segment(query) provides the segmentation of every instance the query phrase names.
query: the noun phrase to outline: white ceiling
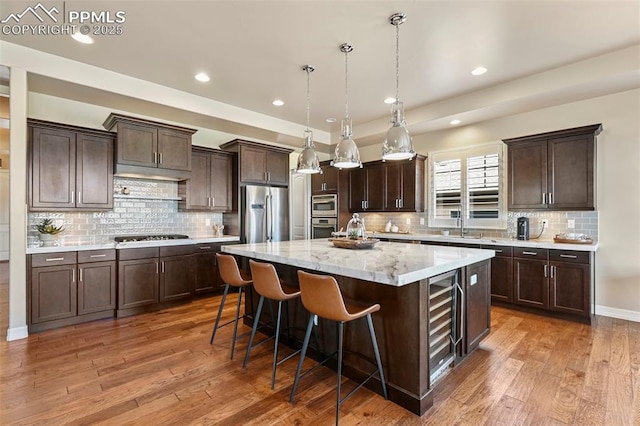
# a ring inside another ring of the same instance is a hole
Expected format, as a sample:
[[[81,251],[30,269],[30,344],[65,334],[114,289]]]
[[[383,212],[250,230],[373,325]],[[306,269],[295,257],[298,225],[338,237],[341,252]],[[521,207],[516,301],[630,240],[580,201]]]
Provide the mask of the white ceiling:
[[[344,110],[344,56],[337,48],[343,41],[353,44],[354,52],[349,55],[350,111],[355,124],[371,123],[369,136],[383,129],[389,115],[389,107],[381,101],[395,92],[395,28],[387,22],[393,12],[404,12],[408,19],[400,28],[400,97],[404,102],[409,124],[422,132],[436,127],[423,112],[431,105],[445,105],[450,99],[497,88],[514,81],[640,44],[640,1],[410,1],[137,1],[65,1],[66,9],[125,11],[124,35],[98,36],[94,45],[81,45],[69,37],[1,35],[3,40],[96,66],[295,123],[304,124],[306,119],[305,73],[300,68],[306,63],[317,68],[311,77],[311,119],[313,128],[336,133]],[[551,82],[547,94],[559,103],[576,92]],[[10,12],[19,12],[32,2],[3,1],[2,19]],[[212,78],[205,84],[194,81],[193,74],[205,70]],[[475,78],[469,72],[478,65],[486,66],[490,72]],[[519,112],[517,106],[502,105],[500,115]],[[602,82],[599,93],[619,89],[606,82]],[[275,108],[270,102],[277,98],[285,100],[285,106]],[[324,120],[333,116],[339,121],[332,125]],[[484,104],[474,109],[491,107],[488,97]],[[456,115],[454,109],[441,117]]]

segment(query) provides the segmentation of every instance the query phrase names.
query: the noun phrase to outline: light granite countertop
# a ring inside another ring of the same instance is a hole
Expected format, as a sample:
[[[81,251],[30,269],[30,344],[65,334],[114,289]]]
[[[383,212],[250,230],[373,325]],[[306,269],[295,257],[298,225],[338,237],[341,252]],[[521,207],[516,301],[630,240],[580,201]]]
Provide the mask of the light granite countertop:
[[[112,240],[109,242],[94,244],[89,244],[81,242],[71,242],[60,245],[48,247],[28,247],[25,254],[32,254],[49,253],[73,251],[100,250],[105,249],[125,249],[130,248],[153,247],[182,245],[206,243],[211,243],[234,242],[240,240],[239,236],[226,235],[221,237],[196,237],[187,239],[167,240],[161,240],[134,242],[129,242],[117,243]]]
[[[224,246],[222,252],[271,262],[280,263],[312,270],[395,286],[401,286],[494,257],[495,252],[491,250],[386,242],[379,242],[371,249],[350,250],[334,247],[332,243],[325,239],[317,239]]]
[[[565,250],[588,251],[593,252],[597,251],[599,245],[597,241],[591,244],[582,244],[556,243],[551,239],[547,240],[543,239],[539,240],[522,240],[502,238],[495,238],[485,237],[481,238],[473,237],[463,237],[452,235],[445,236],[440,234],[388,233],[379,232],[367,233],[368,237],[408,241],[433,242],[461,243],[472,245],[484,245],[482,246],[496,245],[518,247],[541,248],[548,249]],[[346,236],[346,233],[334,233],[337,235]]]

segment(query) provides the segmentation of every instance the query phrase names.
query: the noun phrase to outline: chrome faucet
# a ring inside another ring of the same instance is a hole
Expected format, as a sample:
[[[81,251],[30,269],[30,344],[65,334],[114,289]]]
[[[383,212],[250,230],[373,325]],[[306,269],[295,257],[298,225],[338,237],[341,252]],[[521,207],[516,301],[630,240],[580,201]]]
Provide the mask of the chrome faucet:
[[[464,223],[462,215],[462,204],[459,204],[458,209],[458,226],[460,230],[460,237],[463,237],[465,232],[464,227]]]

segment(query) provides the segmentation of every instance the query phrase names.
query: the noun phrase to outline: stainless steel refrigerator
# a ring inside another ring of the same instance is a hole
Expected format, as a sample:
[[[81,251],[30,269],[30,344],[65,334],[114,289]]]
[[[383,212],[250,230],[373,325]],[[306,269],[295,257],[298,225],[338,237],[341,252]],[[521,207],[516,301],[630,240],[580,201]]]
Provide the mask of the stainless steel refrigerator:
[[[247,186],[242,189],[242,228],[241,232],[242,242],[247,243],[272,242],[289,240],[289,226],[288,189],[275,187],[263,186]]]

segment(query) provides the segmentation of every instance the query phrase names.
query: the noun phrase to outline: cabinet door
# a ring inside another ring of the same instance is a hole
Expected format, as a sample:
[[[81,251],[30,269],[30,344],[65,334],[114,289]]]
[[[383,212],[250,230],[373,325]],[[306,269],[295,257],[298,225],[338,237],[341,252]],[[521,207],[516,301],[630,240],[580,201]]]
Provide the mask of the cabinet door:
[[[384,165],[382,164],[377,164],[372,166],[368,166],[364,169],[366,172],[366,210],[371,211],[380,211],[384,210],[385,187],[384,178],[385,180]]]
[[[595,210],[594,189],[594,140],[592,136],[578,136],[552,139],[548,140],[549,184],[548,192],[552,198],[548,201],[552,209],[572,209]]]
[[[157,258],[152,259],[120,260],[118,264],[118,309],[124,309],[153,304],[158,302],[158,291],[159,263]]]
[[[30,158],[31,176],[32,181],[30,187],[31,191],[30,206],[37,210],[43,210],[55,208],[75,208],[76,160],[76,132],[42,127],[31,127],[31,154]]]
[[[240,176],[241,182],[250,183],[266,183],[266,165],[267,157],[266,150],[262,148],[258,148],[250,146],[241,145],[239,158]]]
[[[31,323],[35,324],[47,321],[62,319],[77,316],[77,295],[76,272],[76,264],[31,268]]]
[[[513,300],[512,287],[513,289],[513,260],[509,257],[497,257],[497,256],[491,259],[491,297],[492,301],[511,303]]]
[[[79,264],[78,297],[78,315],[108,310],[114,310],[116,307],[116,264],[114,260],[109,262],[102,262]]]
[[[326,165],[322,167],[323,173],[322,175],[324,179],[324,192],[338,192],[339,169],[330,165]],[[312,176],[317,176],[316,174]]]
[[[547,207],[543,196],[547,191],[547,140],[544,140],[509,144],[508,149],[508,209],[534,208],[538,209]]]
[[[514,303],[521,305],[547,309],[548,307],[548,265],[546,260],[533,260],[513,258],[514,266]]]
[[[349,205],[348,203],[349,212],[360,212],[364,210],[364,202],[366,199],[366,170],[363,168],[358,168],[349,171]]]
[[[77,133],[76,162],[76,208],[107,209],[113,208],[113,150],[114,142],[112,138],[89,135]]]
[[[195,280],[193,262],[193,255],[186,256],[166,257],[160,259],[160,292],[159,299],[161,302],[186,298],[191,296],[195,286]]]
[[[213,292],[220,288],[220,280],[217,268],[215,252],[203,252],[195,255],[195,269],[196,273],[195,280],[195,293],[197,294]]]
[[[161,128],[157,130],[158,140],[158,167],[166,169],[191,171],[191,135],[168,129]]]
[[[119,123],[117,129],[117,143],[116,147],[117,163],[138,166],[153,167],[157,167],[158,157],[158,132],[156,128],[150,126],[146,126],[127,123]]]
[[[192,153],[192,170],[191,179],[185,182],[180,182],[179,185],[186,185],[187,190],[185,199],[186,209],[201,210],[210,210],[211,184],[211,159],[210,154],[196,151]]]
[[[324,175],[326,172],[324,167],[321,167],[322,173],[314,174],[311,175],[311,183],[312,193],[315,194],[320,194],[324,192],[325,177]]]
[[[400,210],[400,201],[402,197],[402,177],[401,164],[394,162],[392,163],[385,163],[382,169],[382,176],[384,176],[383,191],[383,210],[388,211]],[[370,189],[375,191],[375,187]]]
[[[288,185],[289,179],[289,155],[283,153],[266,150],[266,162],[267,180],[270,184],[279,185]]]
[[[210,177],[211,183],[211,195],[212,199],[211,204],[213,210],[216,211],[224,212],[233,210],[232,168],[232,157],[227,154],[211,153],[211,173]]]
[[[590,275],[590,266],[586,264],[554,262],[550,262],[550,295],[549,308],[553,311],[590,316],[590,311],[589,307],[590,299],[589,293]]]
[[[487,261],[471,265],[466,268],[465,297],[466,306],[465,331],[466,353],[473,351],[484,337],[489,334],[490,328],[490,301],[491,263]]]

